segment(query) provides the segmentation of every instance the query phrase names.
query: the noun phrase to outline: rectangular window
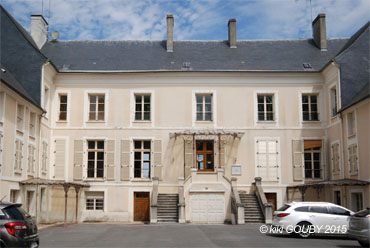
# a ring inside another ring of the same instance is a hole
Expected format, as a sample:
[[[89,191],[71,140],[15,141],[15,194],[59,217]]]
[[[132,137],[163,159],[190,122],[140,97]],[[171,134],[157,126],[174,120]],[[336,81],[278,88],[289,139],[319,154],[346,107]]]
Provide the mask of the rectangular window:
[[[334,203],[338,205],[341,205],[341,191],[337,190],[335,190],[334,193]]]
[[[42,144],[42,158],[41,169],[44,173],[45,172],[47,171],[47,167],[48,151],[48,143],[45,141],[43,141]]]
[[[337,96],[336,87],[334,87],[330,89],[330,97],[331,105],[330,103],[331,109],[331,116],[333,117],[337,115],[337,109],[338,111],[337,104]]]
[[[197,94],[196,97],[196,120],[199,121],[212,121],[212,94]]]
[[[10,193],[10,202],[15,203],[19,203],[20,201],[20,191],[18,190],[11,190]]]
[[[351,193],[351,203],[352,207],[351,205],[353,211],[355,212],[359,211],[363,209],[363,196],[361,192],[354,192],[356,193]]]
[[[90,178],[103,178],[104,176],[104,141],[100,140],[101,141],[88,141],[88,151],[87,149],[88,156],[88,160],[87,177]]]
[[[197,140],[196,143],[196,151],[197,169],[200,171],[213,171],[214,169],[214,141],[212,140]]]
[[[28,146],[28,166],[27,171],[29,174],[33,174],[35,171],[35,150],[36,150],[34,145],[30,144]]]
[[[336,143],[332,145],[332,168],[333,172],[339,172],[340,170],[340,156],[339,147],[339,143]]]
[[[150,178],[151,157],[151,141],[134,141],[134,178]]]
[[[23,147],[23,142],[21,140],[17,139],[16,138],[15,145],[15,168],[14,168],[16,172],[20,172],[22,169],[23,152],[22,154]]]
[[[68,99],[67,95],[61,94],[59,96],[59,121],[66,121],[67,119],[67,99]],[[90,106],[91,108],[91,105]]]
[[[308,179],[321,179],[322,175],[321,162],[321,151],[322,141],[320,140],[305,140],[304,143],[304,158],[305,174],[305,178]]]
[[[348,147],[348,154],[349,166],[349,170],[351,175],[356,175],[358,172],[357,162],[358,158],[357,157],[357,145],[355,144],[353,144]]]
[[[302,107],[303,121],[317,121],[319,120],[318,107],[318,96],[316,95],[311,95],[306,94],[302,95]]]
[[[347,114],[347,132],[348,136],[356,135],[355,134],[355,122],[354,113],[352,112]]]
[[[86,196],[86,210],[104,210],[104,192],[85,192]]]
[[[36,133],[36,113],[30,112],[30,116],[29,129],[29,136],[34,137],[35,137]]]
[[[274,121],[274,116],[273,97],[275,96],[271,95],[263,95],[259,94],[257,95],[258,111],[258,120],[261,121]]]
[[[17,124],[16,126],[18,131],[23,131],[24,125],[24,118],[25,110],[23,105],[19,104],[17,106]]]
[[[104,121],[105,115],[105,95],[89,95],[89,121]]]
[[[40,212],[44,212],[46,209],[46,190],[45,188],[41,188],[40,197]]]
[[[151,117],[151,95],[147,94],[135,94],[135,120],[138,121],[150,121]]]
[[[49,110],[49,88],[45,86],[44,89],[44,98],[43,107],[46,111],[48,114]]]

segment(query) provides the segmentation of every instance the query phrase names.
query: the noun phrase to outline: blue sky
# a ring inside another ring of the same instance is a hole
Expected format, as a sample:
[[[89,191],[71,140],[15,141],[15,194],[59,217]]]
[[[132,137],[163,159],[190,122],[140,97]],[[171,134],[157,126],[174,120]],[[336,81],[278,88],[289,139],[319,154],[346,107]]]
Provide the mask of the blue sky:
[[[166,14],[173,14],[175,19],[174,36],[175,40],[227,40],[227,23],[230,18],[237,18],[237,40],[269,39],[285,39],[308,38],[312,37],[310,0],[193,0],[73,0],[0,0],[1,4],[29,31],[30,14],[42,14],[49,22],[49,31],[59,30],[61,40],[161,40],[166,38]],[[370,0],[312,0],[312,14],[314,19],[320,13],[326,13],[328,37],[349,37],[370,19]]]

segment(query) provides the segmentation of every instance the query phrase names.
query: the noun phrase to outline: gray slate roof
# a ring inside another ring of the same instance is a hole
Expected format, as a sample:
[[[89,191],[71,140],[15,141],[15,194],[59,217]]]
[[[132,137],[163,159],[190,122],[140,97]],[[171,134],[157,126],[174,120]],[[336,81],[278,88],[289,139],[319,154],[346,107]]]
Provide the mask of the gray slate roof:
[[[316,47],[311,39],[301,39],[303,40],[238,41],[236,49],[230,49],[226,41],[174,41],[174,52],[167,52],[165,48],[165,41],[50,41],[40,50],[53,61],[59,71],[90,71],[94,70],[103,71],[180,71],[185,70],[200,71],[305,71],[302,63],[310,63],[313,67],[307,71],[320,71],[342,48],[348,39],[328,39],[328,51],[322,51]],[[188,62],[190,68],[183,67]]]
[[[0,5],[0,28],[1,32],[0,49],[0,55],[1,63],[18,83],[28,92],[34,103],[40,105],[41,81],[41,71],[42,65],[48,60],[44,55],[40,53],[33,40],[26,30]],[[15,90],[19,89],[15,86]],[[3,74],[1,74],[2,78]]]
[[[348,107],[369,96],[369,92],[370,56],[370,50],[369,52],[370,43],[369,39],[370,35],[370,29],[369,27],[370,21],[352,36],[339,54],[334,59],[340,66],[341,99],[342,103],[342,109],[348,108]]]

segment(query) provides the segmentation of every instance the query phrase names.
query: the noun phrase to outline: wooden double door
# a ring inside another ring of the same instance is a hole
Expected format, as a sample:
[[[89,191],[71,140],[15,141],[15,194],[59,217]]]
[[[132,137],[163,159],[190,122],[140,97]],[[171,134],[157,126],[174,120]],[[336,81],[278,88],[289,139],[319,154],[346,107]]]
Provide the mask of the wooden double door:
[[[149,192],[134,192],[134,221],[142,221],[146,222],[150,220],[150,214],[149,216],[150,206],[150,201]]]

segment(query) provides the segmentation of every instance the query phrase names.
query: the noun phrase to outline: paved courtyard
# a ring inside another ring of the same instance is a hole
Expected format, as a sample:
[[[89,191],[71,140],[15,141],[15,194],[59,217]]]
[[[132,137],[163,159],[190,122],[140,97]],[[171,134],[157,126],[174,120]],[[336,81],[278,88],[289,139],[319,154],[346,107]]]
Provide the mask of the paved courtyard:
[[[79,224],[77,225],[70,225],[66,228],[62,226],[54,226],[45,228],[40,230],[40,246],[43,247],[342,247],[340,248],[358,247],[357,241],[350,240],[342,238],[327,238],[321,237],[305,240],[292,237],[288,235],[281,235],[273,236],[261,234],[259,230],[260,224],[236,225],[203,225],[181,224],[166,224],[148,225],[140,224],[136,225],[130,224],[126,225],[122,224]]]

